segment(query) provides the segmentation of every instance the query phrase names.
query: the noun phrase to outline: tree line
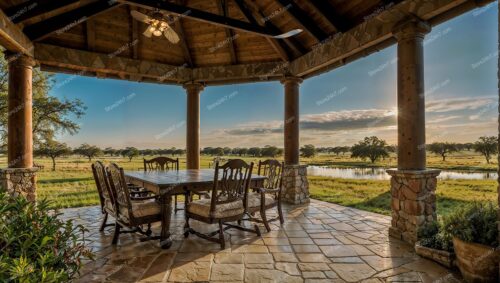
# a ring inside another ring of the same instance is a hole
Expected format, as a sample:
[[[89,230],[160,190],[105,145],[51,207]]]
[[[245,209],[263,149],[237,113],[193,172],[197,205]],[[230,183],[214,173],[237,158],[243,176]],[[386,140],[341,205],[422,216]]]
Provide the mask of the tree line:
[[[55,170],[57,158],[74,154],[86,157],[90,162],[94,158],[105,155],[113,157],[120,156],[127,158],[131,161],[134,157],[144,156],[161,155],[180,156],[185,154],[185,149],[174,148],[164,149],[138,149],[134,147],[129,147],[122,149],[115,149],[110,147],[103,149],[93,145],[85,144],[73,149],[65,144],[52,140],[43,143],[39,144],[35,150],[35,156],[47,157],[52,159],[52,169]],[[338,156],[350,153],[350,158],[359,158],[363,160],[368,160],[372,163],[385,158],[389,157],[390,153],[397,153],[397,146],[392,145],[388,145],[386,141],[375,136],[367,137],[350,147],[346,146],[332,147],[316,147],[310,144],[300,147],[301,156],[308,158],[312,158],[319,154],[334,154]],[[498,139],[494,136],[485,136],[480,138],[474,143],[465,143],[435,142],[425,146],[428,151],[434,154],[441,156],[444,162],[450,154],[461,151],[475,151],[485,157],[487,163],[490,163],[492,156],[498,153]],[[264,147],[253,147],[249,148],[241,147],[234,148],[224,147],[206,147],[201,150],[201,154],[217,157],[231,155],[237,156],[266,157],[273,158],[283,155],[283,149],[269,145]]]

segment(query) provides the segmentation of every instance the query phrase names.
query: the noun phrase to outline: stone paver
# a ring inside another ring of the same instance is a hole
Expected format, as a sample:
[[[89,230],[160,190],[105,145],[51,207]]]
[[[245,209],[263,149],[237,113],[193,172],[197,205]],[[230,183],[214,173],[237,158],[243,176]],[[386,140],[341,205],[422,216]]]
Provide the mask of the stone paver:
[[[99,221],[102,216],[98,207],[92,207],[62,210],[64,219],[74,219],[76,223],[83,225],[90,230],[85,236],[87,246],[94,250],[96,260],[85,262],[80,277],[76,282],[144,282],[148,283],[183,282],[337,282],[360,282],[369,283],[392,282],[433,282],[453,277],[455,283],[460,281],[456,274],[432,262],[418,257],[411,246],[388,236],[390,221],[389,217],[318,201],[312,200],[309,206],[284,206],[286,223],[282,226],[275,222],[271,224],[272,231],[265,234],[265,228],[261,226],[262,237],[234,230],[226,231],[226,249],[221,251],[219,245],[194,236],[185,239],[182,234],[184,218],[182,213],[172,214],[172,222],[173,246],[168,250],[161,250],[157,241],[139,242],[140,236],[129,234],[121,234],[119,244],[115,247],[111,246],[113,227],[106,228],[104,232],[99,232]],[[209,226],[192,220],[192,227],[205,231],[215,230],[216,226]],[[159,223],[152,226],[155,233],[159,233]]]

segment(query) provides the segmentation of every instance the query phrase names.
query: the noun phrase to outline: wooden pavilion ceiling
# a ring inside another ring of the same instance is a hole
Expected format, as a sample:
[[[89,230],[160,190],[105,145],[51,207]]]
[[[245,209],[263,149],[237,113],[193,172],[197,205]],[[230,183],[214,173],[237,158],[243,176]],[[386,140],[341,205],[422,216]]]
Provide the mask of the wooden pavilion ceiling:
[[[36,53],[52,58],[66,52],[67,61],[81,60],[82,69],[74,68],[75,62],[52,64],[41,59],[42,66],[49,70],[86,74],[87,69],[84,57],[92,56],[93,60],[101,59],[103,66],[100,72],[96,66],[90,75],[107,76],[136,80],[147,80],[148,76],[133,76],[145,68],[150,72],[151,64],[158,74],[162,72],[176,72],[166,82],[182,83],[185,69],[212,77],[211,72],[228,72],[239,66],[246,66],[240,76],[232,81],[245,81],[244,75],[252,76],[251,80],[256,80],[256,75],[252,75],[253,71],[273,70],[285,62],[287,70],[296,71],[296,75],[305,76],[309,74],[300,68],[309,68],[310,59],[319,59],[310,55],[317,49],[326,48],[324,43],[351,32],[356,36],[364,36],[355,30],[386,11],[401,6],[401,10],[412,8],[412,2],[423,5],[419,8],[425,9],[428,3],[444,9],[425,12],[435,18],[454,8],[471,3],[477,5],[494,1],[462,0],[392,0],[223,0],[117,0],[1,0],[0,9],[34,44]],[[182,40],[177,44],[173,44],[163,37],[146,38],[141,34],[148,27],[130,16],[131,9],[146,12],[152,7],[170,8],[170,6],[209,13],[207,17],[215,22],[221,19],[223,25],[192,18],[195,14],[182,17],[173,25]],[[284,40],[267,37],[258,33],[280,34],[295,29],[303,29],[301,34]],[[106,72],[110,64],[118,64],[130,66],[128,71]],[[340,64],[329,60],[324,63],[312,65],[310,70],[319,71],[328,65]],[[138,71],[131,70],[131,65],[147,62],[147,67],[140,66]],[[263,79],[276,79],[271,75]],[[277,75],[283,72],[274,70]]]

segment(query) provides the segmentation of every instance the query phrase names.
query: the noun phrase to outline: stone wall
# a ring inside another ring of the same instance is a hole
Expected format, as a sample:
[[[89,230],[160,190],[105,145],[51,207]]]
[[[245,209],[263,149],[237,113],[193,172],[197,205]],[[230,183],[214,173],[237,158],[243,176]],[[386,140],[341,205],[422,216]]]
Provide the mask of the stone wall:
[[[282,197],[285,202],[292,204],[302,204],[309,203],[310,194],[309,193],[309,185],[307,177],[307,166],[303,165],[286,165],[284,170],[283,191]]]
[[[389,231],[391,236],[401,239],[409,243],[414,244],[417,240],[417,234],[418,228],[437,219],[435,190],[437,183],[437,177],[440,173],[440,170],[387,170],[387,173],[391,175],[391,188],[392,226]]]
[[[30,201],[36,201],[36,176],[37,168],[25,168],[21,169],[9,168],[7,169],[0,169],[0,190],[5,191],[11,195],[16,196],[22,195],[26,197]]]

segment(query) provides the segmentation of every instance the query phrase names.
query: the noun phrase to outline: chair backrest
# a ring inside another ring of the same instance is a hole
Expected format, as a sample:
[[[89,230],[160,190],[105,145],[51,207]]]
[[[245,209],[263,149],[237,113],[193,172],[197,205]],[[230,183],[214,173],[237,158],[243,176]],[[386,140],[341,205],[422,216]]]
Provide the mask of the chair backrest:
[[[91,165],[94,178],[99,195],[100,202],[101,204],[101,208],[104,213],[104,208],[106,205],[107,200],[112,206],[113,202],[113,196],[109,187],[109,184],[106,175],[106,168],[104,164],[100,161],[96,161]]]
[[[130,221],[130,215],[132,215],[132,206],[130,198],[130,193],[127,184],[125,180],[123,168],[119,167],[116,163],[111,163],[108,167],[108,172],[110,187],[112,190],[114,196],[114,200],[115,210],[120,219],[125,219]]]
[[[179,170],[179,159],[174,159],[166,157],[158,157],[148,160],[144,159],[144,171],[164,171],[175,170]]]
[[[214,212],[217,205],[236,201],[240,200],[245,201],[247,196],[253,168],[253,162],[249,164],[240,159],[234,159],[221,166],[217,161],[215,168],[214,181],[214,186],[212,191],[211,206],[211,212]]]
[[[264,189],[279,189],[281,190],[282,186],[284,169],[284,163],[277,160],[271,159],[263,161],[259,161],[258,170],[258,175],[264,176],[268,178],[264,182]]]

